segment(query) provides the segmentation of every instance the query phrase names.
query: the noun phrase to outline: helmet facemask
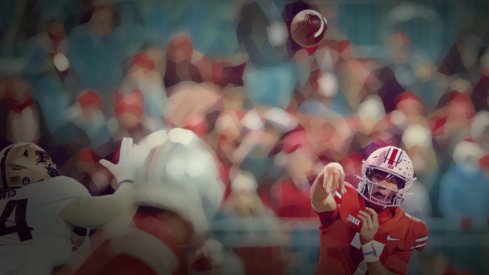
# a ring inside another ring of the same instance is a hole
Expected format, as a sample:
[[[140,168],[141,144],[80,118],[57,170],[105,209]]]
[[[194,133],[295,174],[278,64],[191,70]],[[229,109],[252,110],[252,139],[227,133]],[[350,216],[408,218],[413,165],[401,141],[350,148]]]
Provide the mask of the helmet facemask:
[[[363,185],[361,195],[366,199],[372,203],[384,207],[392,207],[399,206],[402,202],[404,198],[402,192],[398,190],[400,190],[404,187],[405,181],[394,175],[381,171],[386,174],[388,174],[384,177],[380,177],[377,175],[370,175],[363,178],[361,184]],[[387,187],[380,184],[380,182],[385,179],[390,182],[398,181],[396,189],[391,189]],[[374,168],[369,168],[369,170],[377,170]],[[376,172],[370,173],[372,174]]]

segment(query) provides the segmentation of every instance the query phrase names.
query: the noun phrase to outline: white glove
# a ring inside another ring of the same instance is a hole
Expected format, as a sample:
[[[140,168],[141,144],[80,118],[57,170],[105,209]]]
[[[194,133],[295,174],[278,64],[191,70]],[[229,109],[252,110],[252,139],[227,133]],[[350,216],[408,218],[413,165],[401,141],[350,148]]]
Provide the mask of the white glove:
[[[99,160],[99,163],[109,170],[109,172],[113,174],[118,184],[125,182],[133,182],[134,180],[135,168],[134,157],[136,149],[132,138],[123,138],[120,149],[119,162],[116,164],[104,159]]]

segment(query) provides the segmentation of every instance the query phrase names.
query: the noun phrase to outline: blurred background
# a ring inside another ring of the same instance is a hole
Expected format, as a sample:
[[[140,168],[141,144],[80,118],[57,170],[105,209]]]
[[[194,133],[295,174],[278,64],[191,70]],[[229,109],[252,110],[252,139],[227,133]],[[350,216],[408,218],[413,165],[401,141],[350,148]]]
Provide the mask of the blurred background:
[[[380,145],[396,145],[406,150],[414,162],[417,179],[403,206],[407,213],[425,220],[432,232],[424,253],[413,255],[410,266],[411,274],[489,274],[489,28],[489,2],[482,0],[438,0],[408,1],[366,0],[330,1],[244,0],[240,1],[198,0],[2,0],[0,6],[0,147],[19,141],[37,142],[52,155],[63,172],[85,184],[94,196],[113,192],[111,175],[97,162],[102,158],[116,161],[121,138],[130,135],[136,142],[153,131],[181,127],[194,131],[213,148],[226,190],[222,209],[214,221],[212,232],[247,274],[312,274],[317,264],[319,245],[319,221],[309,205],[309,186],[327,162],[338,161],[345,167],[348,181],[355,185],[355,175],[361,174],[361,160]],[[312,7],[328,18],[326,38],[316,47],[304,49],[290,40],[288,26],[295,12]]]

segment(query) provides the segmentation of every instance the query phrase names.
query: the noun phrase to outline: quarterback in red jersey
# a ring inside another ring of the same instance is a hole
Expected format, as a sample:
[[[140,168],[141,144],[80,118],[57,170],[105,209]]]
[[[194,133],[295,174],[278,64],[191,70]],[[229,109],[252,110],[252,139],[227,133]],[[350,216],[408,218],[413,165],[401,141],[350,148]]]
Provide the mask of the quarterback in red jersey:
[[[317,274],[406,274],[409,261],[414,249],[421,251],[424,247],[428,238],[428,229],[424,222],[408,215],[400,207],[404,196],[414,180],[414,171],[412,162],[406,152],[399,148],[391,146],[386,146],[376,150],[362,163],[362,177],[356,189],[350,184],[343,181],[345,176],[342,166],[338,163],[331,163],[326,166],[323,171],[315,180],[311,189],[311,201],[313,209],[318,213],[321,222],[320,231],[320,256]]]

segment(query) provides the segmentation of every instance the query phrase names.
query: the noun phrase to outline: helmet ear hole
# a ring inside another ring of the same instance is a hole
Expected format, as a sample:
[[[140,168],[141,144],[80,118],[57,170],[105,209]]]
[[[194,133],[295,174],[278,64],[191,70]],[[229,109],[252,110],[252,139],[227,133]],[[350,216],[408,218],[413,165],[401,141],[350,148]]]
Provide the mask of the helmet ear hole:
[[[49,166],[48,168],[47,166],[49,176],[52,177],[56,177],[60,175],[56,168]]]

